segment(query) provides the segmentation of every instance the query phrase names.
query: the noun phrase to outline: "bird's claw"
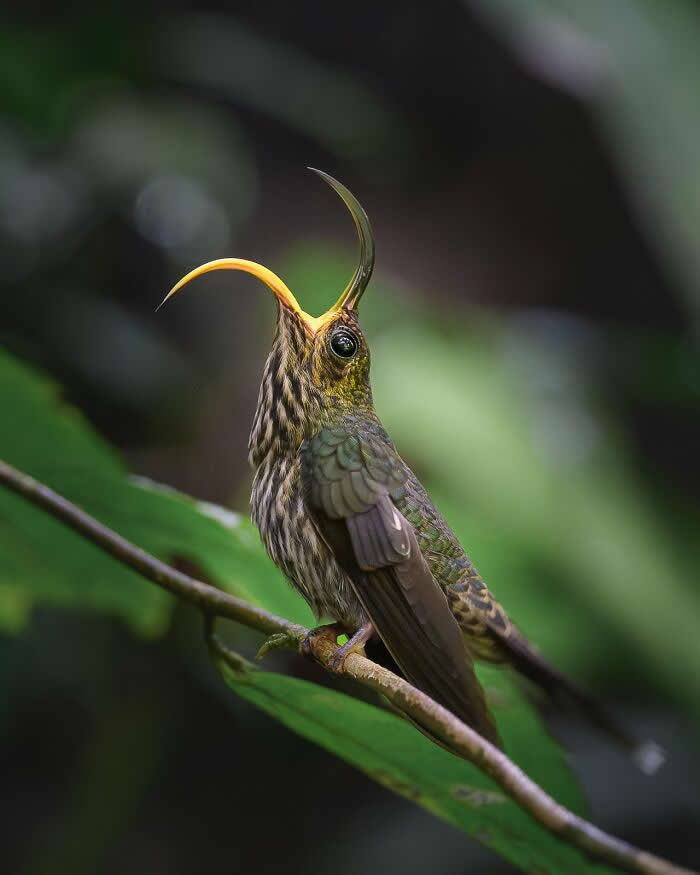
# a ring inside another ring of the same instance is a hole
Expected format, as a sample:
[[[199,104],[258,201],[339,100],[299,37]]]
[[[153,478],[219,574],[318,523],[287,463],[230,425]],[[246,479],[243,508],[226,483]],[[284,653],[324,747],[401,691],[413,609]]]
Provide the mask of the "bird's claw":
[[[374,627],[369,623],[363,626],[343,645],[339,647],[330,659],[328,663],[328,668],[335,673],[342,673],[345,661],[351,653],[358,653],[365,656],[365,645],[374,632]]]
[[[258,651],[256,655],[256,660],[262,660],[267,653],[279,649],[293,647],[297,645],[297,640],[285,632],[276,633],[267,638]]]
[[[315,641],[322,638],[328,639],[335,645],[337,642],[337,636],[345,632],[339,623],[332,623],[330,624],[322,625],[310,630],[303,639],[300,646],[301,653],[307,657],[315,658]]]
[[[328,663],[329,670],[335,673],[342,673],[346,658],[353,652],[357,652],[364,655],[364,644],[354,645],[350,646],[350,642],[339,647],[330,659]]]
[[[347,630],[339,623],[330,623],[309,630],[302,640],[299,646],[300,651],[304,656],[322,661],[331,672],[342,673],[345,661],[351,653],[360,653],[364,655],[364,648],[365,644],[375,631],[370,623],[359,628],[343,646],[337,647],[337,639],[339,635],[345,634]],[[296,646],[298,640],[285,633],[278,633],[269,637],[259,650],[256,658],[260,659],[271,650],[289,646]],[[323,638],[335,648],[327,662],[317,655],[317,645]]]

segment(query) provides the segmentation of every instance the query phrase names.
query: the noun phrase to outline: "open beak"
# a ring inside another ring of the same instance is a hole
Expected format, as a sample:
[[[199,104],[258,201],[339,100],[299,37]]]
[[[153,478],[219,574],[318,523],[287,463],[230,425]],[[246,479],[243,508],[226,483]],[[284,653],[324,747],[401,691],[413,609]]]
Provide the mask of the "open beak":
[[[209,271],[224,269],[244,271],[254,275],[268,286],[278,299],[281,305],[295,312],[302,320],[313,335],[342,309],[356,311],[361,297],[370,279],[374,264],[374,243],[368,218],[363,208],[348,189],[332,177],[322,171],[310,168],[323,178],[339,195],[345,203],[354,219],[360,242],[360,254],[358,266],[347,286],[333,306],[319,317],[314,317],[303,311],[294,295],[282,280],[267,268],[257,263],[243,259],[233,258],[223,258],[208,262],[196,268],[183,277],[170,291],[161,303],[158,309],[192,280]]]

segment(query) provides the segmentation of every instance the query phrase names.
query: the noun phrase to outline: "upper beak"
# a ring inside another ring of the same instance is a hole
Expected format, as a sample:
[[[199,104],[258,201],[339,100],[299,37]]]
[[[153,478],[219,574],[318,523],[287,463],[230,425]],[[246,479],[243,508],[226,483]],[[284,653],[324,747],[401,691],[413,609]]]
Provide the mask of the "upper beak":
[[[349,190],[337,180],[323,171],[309,167],[334,189],[344,202],[352,216],[357,230],[360,246],[358,264],[347,286],[331,309],[327,313],[336,312],[342,308],[357,311],[359,301],[369,282],[374,268],[375,252],[374,240],[368,216],[359,202]]]

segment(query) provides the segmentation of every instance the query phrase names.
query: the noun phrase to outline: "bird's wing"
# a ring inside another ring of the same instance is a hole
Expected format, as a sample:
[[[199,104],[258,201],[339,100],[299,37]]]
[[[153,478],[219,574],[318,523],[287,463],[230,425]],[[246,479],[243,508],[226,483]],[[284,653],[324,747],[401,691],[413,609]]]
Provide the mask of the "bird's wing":
[[[374,437],[361,437],[342,428],[324,428],[302,448],[302,475],[311,514],[319,530],[346,573],[373,626],[407,679],[500,747],[500,739],[474,671],[471,658],[442,589],[432,575],[418,545],[413,527],[393,503],[405,490],[406,475],[404,465],[393,449]]]

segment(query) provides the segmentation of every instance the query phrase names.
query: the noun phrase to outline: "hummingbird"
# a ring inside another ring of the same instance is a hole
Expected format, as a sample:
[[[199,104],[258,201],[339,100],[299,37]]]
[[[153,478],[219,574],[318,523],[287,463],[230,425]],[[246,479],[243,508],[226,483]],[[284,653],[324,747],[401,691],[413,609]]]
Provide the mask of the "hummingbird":
[[[341,198],[354,220],[359,239],[359,262],[345,289],[326,313],[316,317],[305,312],[284,282],[266,267],[240,258],[218,258],[192,270],[171,289],[163,303],[200,275],[219,269],[244,271],[260,279],[274,294],[278,303],[276,334],[264,369],[249,442],[249,460],[254,472],[251,499],[252,517],[270,557],[310,606],[316,618],[333,621],[310,632],[349,639],[335,652],[335,668],[340,668],[350,652],[362,651],[373,637],[381,641],[403,676],[498,747],[503,747],[495,721],[474,670],[474,660],[510,665],[555,698],[568,698],[584,709],[595,723],[647,759],[650,772],[661,754],[633,741],[588,694],[548,663],[509,618],[417,477],[399,453],[375,410],[370,382],[370,348],[359,322],[358,307],[374,270],[375,248],[369,219],[354,194],[327,173],[314,170]]]

